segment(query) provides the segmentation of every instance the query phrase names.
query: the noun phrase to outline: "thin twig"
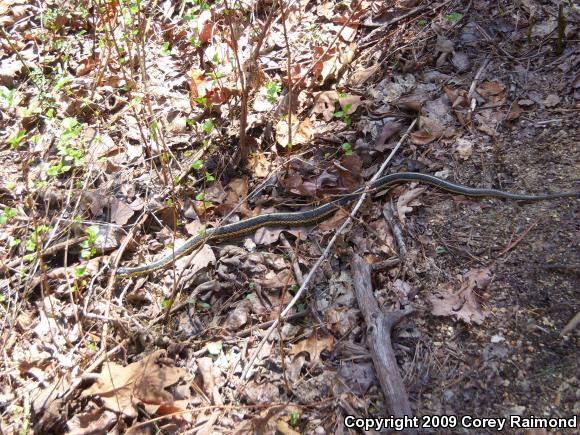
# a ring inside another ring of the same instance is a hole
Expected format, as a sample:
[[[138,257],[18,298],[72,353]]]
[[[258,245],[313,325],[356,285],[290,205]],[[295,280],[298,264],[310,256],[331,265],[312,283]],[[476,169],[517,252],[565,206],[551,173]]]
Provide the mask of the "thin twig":
[[[498,254],[498,257],[505,255],[507,253],[518,245],[528,234],[539,222],[539,219],[535,221],[525,229],[521,235],[514,241],[510,243],[507,247]]]

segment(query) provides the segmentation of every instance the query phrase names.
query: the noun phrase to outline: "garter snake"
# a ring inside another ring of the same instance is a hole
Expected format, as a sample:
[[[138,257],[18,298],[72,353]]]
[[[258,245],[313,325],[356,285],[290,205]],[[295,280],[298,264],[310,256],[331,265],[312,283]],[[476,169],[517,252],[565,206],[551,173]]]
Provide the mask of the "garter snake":
[[[427,174],[408,172],[401,172],[384,176],[365,186],[358,189],[352,193],[330,202],[306,211],[264,214],[237,222],[208,229],[202,234],[190,237],[183,245],[154,262],[136,267],[121,267],[116,270],[116,276],[131,277],[148,274],[165,268],[173,264],[176,260],[189,254],[207,242],[220,242],[227,239],[232,239],[249,234],[262,227],[271,226],[302,226],[312,224],[323,220],[332,214],[339,208],[353,201],[366,191],[373,191],[385,189],[393,185],[408,182],[419,182],[452,193],[473,197],[491,197],[514,200],[533,201],[547,200],[566,197],[580,197],[580,192],[572,192],[538,195],[520,194],[491,189],[469,187],[447,181]]]

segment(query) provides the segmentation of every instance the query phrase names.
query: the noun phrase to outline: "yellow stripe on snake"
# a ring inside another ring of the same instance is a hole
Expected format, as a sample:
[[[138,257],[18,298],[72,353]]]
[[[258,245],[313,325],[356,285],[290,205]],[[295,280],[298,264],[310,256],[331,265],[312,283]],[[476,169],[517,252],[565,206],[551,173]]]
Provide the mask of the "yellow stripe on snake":
[[[327,218],[341,207],[355,200],[365,192],[382,190],[397,184],[408,182],[419,182],[452,193],[473,197],[492,197],[512,200],[537,201],[568,197],[580,197],[580,192],[570,192],[538,195],[520,194],[491,189],[474,188],[450,182],[430,175],[410,172],[402,172],[384,176],[350,194],[333,201],[307,211],[264,214],[237,222],[205,230],[204,234],[191,237],[182,245],[173,251],[154,262],[136,267],[121,267],[116,270],[116,276],[131,277],[148,274],[171,266],[176,260],[189,254],[207,242],[221,242],[228,239],[232,239],[252,233],[261,227],[282,226],[288,226],[292,227],[309,225],[318,222]]]

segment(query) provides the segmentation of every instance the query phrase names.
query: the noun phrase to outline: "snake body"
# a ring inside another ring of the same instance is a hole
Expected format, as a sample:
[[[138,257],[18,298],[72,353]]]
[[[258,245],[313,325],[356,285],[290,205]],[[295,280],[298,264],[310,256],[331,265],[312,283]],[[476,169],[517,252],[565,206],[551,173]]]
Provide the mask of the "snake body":
[[[569,192],[539,195],[519,194],[494,189],[474,188],[450,182],[427,174],[407,172],[386,175],[365,186],[358,189],[352,193],[330,202],[307,211],[274,213],[260,215],[237,222],[208,229],[202,234],[192,236],[182,245],[155,262],[135,267],[123,267],[116,269],[116,276],[131,277],[148,274],[171,266],[175,261],[191,253],[207,242],[220,242],[224,240],[236,238],[252,233],[261,227],[282,226],[292,227],[309,225],[323,220],[345,205],[355,200],[365,192],[385,189],[396,184],[408,182],[419,182],[449,192],[472,197],[492,197],[512,200],[537,201],[568,197],[580,197],[580,192]]]

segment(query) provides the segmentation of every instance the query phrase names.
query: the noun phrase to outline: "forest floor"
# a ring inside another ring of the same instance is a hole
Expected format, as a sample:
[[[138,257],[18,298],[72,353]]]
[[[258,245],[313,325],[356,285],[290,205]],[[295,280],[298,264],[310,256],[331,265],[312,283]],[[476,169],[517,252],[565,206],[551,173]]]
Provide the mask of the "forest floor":
[[[349,263],[349,252],[354,249],[372,268],[374,295],[384,312],[414,308],[392,332],[394,352],[414,416],[446,416],[447,427],[420,427],[420,433],[472,433],[462,416],[504,418],[511,416],[569,418],[580,414],[580,297],[580,260],[578,198],[528,202],[467,197],[407,182],[367,200],[297,302],[268,337],[266,331],[279,317],[348,215],[342,211],[319,224],[295,228],[264,228],[240,238],[207,244],[155,273],[126,277],[110,274],[118,268],[149,264],[210,227],[273,212],[298,211],[357,189],[370,179],[393,150],[386,173],[409,171],[431,174],[467,186],[537,194],[580,190],[580,11],[573,2],[443,1],[352,2],[100,1],[30,3],[22,0],[1,0],[0,5],[0,306],[2,312],[0,390],[1,433],[353,433],[344,417],[388,417],[390,413],[374,369]]]

